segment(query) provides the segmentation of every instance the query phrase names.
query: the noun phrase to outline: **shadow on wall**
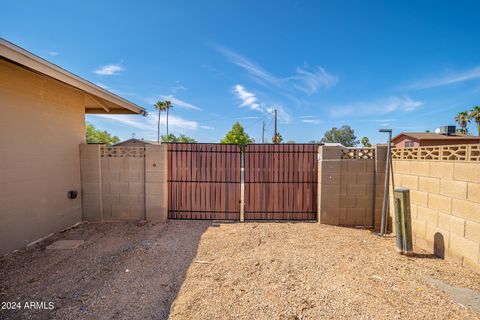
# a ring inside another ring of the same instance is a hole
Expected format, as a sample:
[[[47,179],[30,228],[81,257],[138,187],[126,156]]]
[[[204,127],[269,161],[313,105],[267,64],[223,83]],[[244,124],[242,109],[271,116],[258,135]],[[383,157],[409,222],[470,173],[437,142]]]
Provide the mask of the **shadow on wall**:
[[[140,227],[130,222],[94,224],[85,224],[62,234],[58,234],[34,247],[0,259],[0,301],[52,301],[55,307],[53,310],[12,310],[7,313],[1,313],[0,318],[5,319],[29,318],[36,319],[134,319],[167,319],[173,302],[178,294],[186,276],[187,271],[194,260],[202,236],[213,223],[206,221],[178,221],[170,221],[165,225],[148,225]],[[86,242],[76,250],[45,250],[46,246],[59,239],[82,239]]]
[[[433,252],[435,256],[444,259],[445,257],[445,244],[443,235],[441,233],[437,232],[434,236]]]

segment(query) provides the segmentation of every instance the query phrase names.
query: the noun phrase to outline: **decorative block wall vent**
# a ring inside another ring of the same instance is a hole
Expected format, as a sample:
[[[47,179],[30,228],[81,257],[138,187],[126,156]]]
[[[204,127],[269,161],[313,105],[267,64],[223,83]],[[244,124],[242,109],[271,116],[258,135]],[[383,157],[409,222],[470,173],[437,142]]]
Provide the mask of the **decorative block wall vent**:
[[[105,147],[101,147],[101,157],[120,158],[144,158],[145,156],[145,148],[143,147],[107,147],[103,146]]]
[[[392,159],[397,160],[433,160],[475,162],[480,162],[480,145],[473,145],[457,145],[435,146],[416,147],[406,148],[392,148]]]
[[[375,149],[373,148],[346,148],[342,149],[341,159],[375,159]]]

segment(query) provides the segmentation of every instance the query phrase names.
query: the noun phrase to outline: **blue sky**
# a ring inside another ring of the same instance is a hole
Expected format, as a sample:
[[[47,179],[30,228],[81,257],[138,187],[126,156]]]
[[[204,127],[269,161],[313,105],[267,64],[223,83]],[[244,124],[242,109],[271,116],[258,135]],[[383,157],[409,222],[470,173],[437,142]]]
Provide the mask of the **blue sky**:
[[[268,138],[273,134],[272,108],[279,109],[279,129],[285,140],[304,142],[322,137],[325,131],[334,126],[352,125],[358,137],[368,136],[372,142],[382,142],[384,138],[377,129],[390,126],[395,132],[433,130],[441,125],[453,123],[454,114],[480,103],[480,1],[174,1],[33,1],[5,0],[0,11],[0,36],[134,102],[150,111],[150,117],[130,116],[88,116],[86,120],[125,139],[132,136],[156,139],[155,117],[152,104],[158,99],[168,98],[175,104],[170,114],[170,130],[175,133],[185,133],[202,142],[215,142],[221,139],[234,121],[240,121],[256,142],[261,140],[262,121],[266,122]],[[470,132],[476,133],[474,126],[470,124]]]

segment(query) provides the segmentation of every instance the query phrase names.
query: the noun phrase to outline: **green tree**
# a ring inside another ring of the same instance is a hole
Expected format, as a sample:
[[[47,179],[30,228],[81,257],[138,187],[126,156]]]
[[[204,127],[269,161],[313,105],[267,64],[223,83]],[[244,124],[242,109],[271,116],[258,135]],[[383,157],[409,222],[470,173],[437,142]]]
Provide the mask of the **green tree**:
[[[356,137],[352,128],[347,125],[337,128],[335,127],[325,133],[324,137],[319,141],[322,143],[340,143],[344,146],[348,147],[352,147],[356,146],[359,142]]]
[[[468,112],[466,111],[462,111],[464,112],[460,112],[455,116],[455,120],[460,126],[460,132],[464,134],[467,134],[467,125],[469,121],[470,121]]]
[[[364,148],[368,148],[372,147],[371,143],[369,142],[369,138],[365,136],[365,138],[364,136],[361,140],[361,142]]]
[[[170,135],[162,135],[161,137],[161,141],[164,142],[168,142],[187,143],[195,143],[198,142],[194,139],[190,137],[183,134],[179,135],[178,137],[173,134],[168,134]]]
[[[279,144],[277,143],[281,143],[283,142],[283,138],[281,134],[278,131],[275,138],[275,133],[272,137],[272,141],[275,145],[275,143]]]
[[[474,120],[477,126],[477,132],[479,137],[480,135],[480,105],[477,105],[476,107],[475,105],[469,113],[468,118],[470,120]]]
[[[178,142],[185,143],[197,143],[197,141],[193,138],[190,137],[183,134],[181,134],[178,138]]]
[[[158,112],[157,132],[157,142],[160,142],[160,120],[161,112],[166,111],[167,115],[166,127],[167,135],[168,137],[169,133],[169,109],[173,107],[173,106],[169,100],[162,101],[158,100],[154,105],[154,106]]]
[[[239,122],[235,122],[233,125],[231,130],[227,132],[225,137],[220,141],[220,143],[225,144],[234,144],[243,145],[241,146],[251,143],[253,143],[253,141],[245,131],[243,127]]]
[[[108,132],[106,131],[102,131],[96,128],[93,124],[87,123],[86,126],[86,142],[90,144],[103,144],[110,145],[118,143],[120,141],[119,137],[112,135]]]

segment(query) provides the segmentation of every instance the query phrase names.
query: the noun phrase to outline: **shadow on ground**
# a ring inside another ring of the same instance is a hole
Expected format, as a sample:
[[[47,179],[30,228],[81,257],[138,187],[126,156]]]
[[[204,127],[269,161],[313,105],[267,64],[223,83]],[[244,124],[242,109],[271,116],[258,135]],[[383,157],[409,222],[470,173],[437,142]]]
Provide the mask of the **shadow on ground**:
[[[172,221],[165,225],[148,225],[140,227],[132,223],[85,224],[49,239],[32,248],[0,258],[0,301],[11,301],[20,302],[20,308],[16,310],[0,310],[0,319],[167,319],[172,303],[179,291],[188,269],[197,253],[197,248],[203,234],[212,224],[205,221]],[[86,241],[80,248],[73,250],[47,250],[46,246],[59,239],[82,239]],[[54,310],[43,310],[25,309],[24,304],[31,302],[44,302],[47,308],[49,302],[53,302]]]

